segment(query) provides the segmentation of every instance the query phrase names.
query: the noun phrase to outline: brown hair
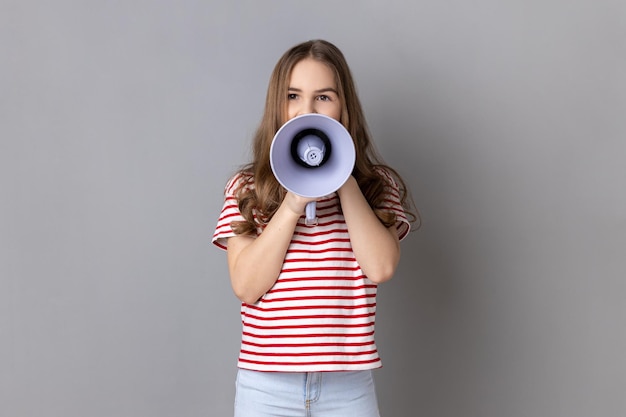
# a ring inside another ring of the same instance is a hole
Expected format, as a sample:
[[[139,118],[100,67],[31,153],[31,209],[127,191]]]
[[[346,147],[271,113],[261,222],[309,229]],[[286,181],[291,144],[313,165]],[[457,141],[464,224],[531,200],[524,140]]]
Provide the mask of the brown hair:
[[[241,173],[253,187],[245,187],[245,180],[235,194],[238,201],[239,209],[246,221],[232,223],[234,233],[255,235],[258,226],[262,227],[269,222],[281,203],[286,192],[273,175],[270,165],[270,148],[274,135],[286,120],[287,112],[288,85],[293,67],[304,58],[311,58],[327,65],[334,73],[342,108],[340,121],[349,132],[354,141],[356,150],[356,160],[353,174],[367,201],[383,224],[388,227],[395,223],[396,217],[393,212],[378,209],[382,206],[388,181],[380,172],[381,168],[389,173],[399,186],[401,202],[410,221],[414,222],[419,219],[405,184],[399,174],[392,168],[384,164],[373,145],[350,69],[341,51],[331,43],[323,40],[312,40],[294,46],[284,53],[277,63],[270,78],[263,117],[252,142],[253,161],[241,169]]]

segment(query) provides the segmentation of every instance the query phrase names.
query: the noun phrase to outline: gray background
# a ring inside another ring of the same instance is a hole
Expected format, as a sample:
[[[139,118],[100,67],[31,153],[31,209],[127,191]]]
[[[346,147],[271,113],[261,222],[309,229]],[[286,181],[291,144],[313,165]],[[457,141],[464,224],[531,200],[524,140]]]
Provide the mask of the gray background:
[[[224,254],[209,243],[221,205],[223,184],[236,167],[248,159],[248,142],[261,116],[267,82],[274,63],[289,46],[311,38],[327,38],[342,48],[352,67],[373,134],[383,157],[406,177],[424,220],[424,228],[405,239],[398,276],[380,288],[377,335],[385,367],[375,373],[383,416],[476,417],[626,416],[626,211],[626,4],[621,0],[319,1],[32,1],[0,1],[0,417],[190,417],[231,415],[240,326],[237,301],[230,288]]]

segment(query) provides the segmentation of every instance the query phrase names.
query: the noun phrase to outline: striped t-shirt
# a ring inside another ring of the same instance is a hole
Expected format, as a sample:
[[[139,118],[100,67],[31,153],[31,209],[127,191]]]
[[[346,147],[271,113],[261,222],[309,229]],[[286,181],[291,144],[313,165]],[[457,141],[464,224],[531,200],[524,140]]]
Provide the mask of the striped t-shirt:
[[[316,211],[319,223],[315,226],[304,225],[304,216],[298,221],[281,271],[273,287],[254,304],[242,303],[241,312],[243,328],[238,367],[252,370],[293,372],[348,371],[378,368],[382,365],[374,340],[377,286],[365,276],[356,260],[351,247],[347,226],[341,212],[337,193],[319,199]],[[244,180],[239,173],[229,181],[225,189],[225,201],[211,242],[223,249],[227,249],[227,239],[235,235],[231,228],[231,222],[243,220],[234,193]],[[399,201],[398,188],[389,176],[390,184],[384,207],[396,213],[398,235],[401,240],[409,231],[410,226]],[[254,186],[251,182],[246,187]]]

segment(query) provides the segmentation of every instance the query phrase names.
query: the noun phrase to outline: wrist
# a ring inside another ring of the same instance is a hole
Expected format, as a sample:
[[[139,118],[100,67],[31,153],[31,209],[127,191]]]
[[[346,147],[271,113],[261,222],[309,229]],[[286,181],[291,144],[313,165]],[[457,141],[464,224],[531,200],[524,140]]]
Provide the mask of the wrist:
[[[292,193],[288,192],[285,197],[279,209],[280,210],[284,211],[284,215],[296,220],[297,221],[304,213],[306,202],[303,198]]]
[[[350,176],[346,181],[339,189],[337,192],[340,199],[341,199],[343,195],[344,195],[352,190],[359,189],[358,184],[354,176]]]

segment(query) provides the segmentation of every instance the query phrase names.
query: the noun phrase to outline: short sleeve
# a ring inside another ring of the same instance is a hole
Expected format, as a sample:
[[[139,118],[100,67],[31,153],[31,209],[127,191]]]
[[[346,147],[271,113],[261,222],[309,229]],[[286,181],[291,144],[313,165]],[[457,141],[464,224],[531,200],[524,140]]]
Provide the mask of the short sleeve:
[[[387,170],[380,168],[379,171],[382,176],[386,179],[388,185],[385,188],[385,197],[380,209],[386,210],[392,212],[396,215],[396,224],[395,224],[397,231],[399,240],[403,239],[408,235],[411,226],[401,202],[399,186]]]
[[[219,248],[225,250],[227,249],[227,239],[236,235],[231,226],[231,222],[246,221],[239,210],[237,200],[235,196],[236,191],[242,187],[246,187],[247,177],[240,173],[231,178],[227,183],[224,190],[224,201],[212,239],[212,243]]]

